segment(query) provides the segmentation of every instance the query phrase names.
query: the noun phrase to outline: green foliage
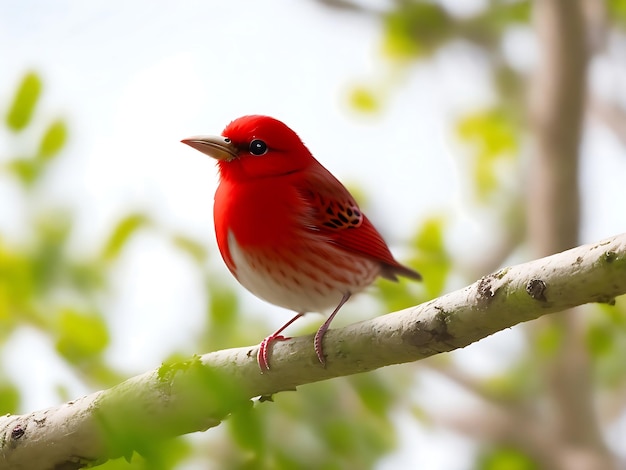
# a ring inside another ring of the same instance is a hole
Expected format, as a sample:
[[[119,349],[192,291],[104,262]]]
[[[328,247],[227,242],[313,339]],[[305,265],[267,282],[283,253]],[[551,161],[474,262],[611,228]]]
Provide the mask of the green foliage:
[[[57,340],[56,347],[58,352],[71,363],[79,363],[99,355],[103,353],[109,343],[109,335],[108,330],[103,318],[98,314],[83,312],[78,312],[70,308],[65,308],[57,315]]]
[[[16,132],[23,130],[29,124],[31,120],[42,89],[42,84],[41,80],[37,74],[33,72],[29,72],[23,78],[14,97],[13,102],[6,115],[6,124],[9,129]]]
[[[609,0],[606,2],[607,6],[608,16],[614,20],[616,24],[623,29],[626,28],[626,0]]]
[[[539,466],[530,456],[518,449],[511,447],[497,447],[483,454],[480,458],[476,468],[479,470],[540,470]]]
[[[3,380],[0,383],[0,413],[4,414],[17,412],[18,408],[20,404],[20,393],[18,389],[12,384]]]
[[[502,191],[499,179],[499,164],[502,160],[515,158],[519,151],[519,129],[516,123],[504,108],[490,108],[464,117],[457,123],[457,132],[460,138],[472,146],[474,155],[473,170],[473,179],[477,196],[481,202],[487,202],[500,195]]]
[[[233,290],[228,288],[217,280],[214,275],[212,279],[207,279],[206,288],[209,298],[207,306],[207,315],[210,328],[202,342],[208,350],[217,350],[226,347],[232,347],[238,344],[236,338],[240,329],[242,320],[239,314],[239,304],[237,296]],[[240,344],[247,344],[243,342]]]
[[[191,447],[189,443],[182,439],[171,439],[167,440],[150,440],[142,441],[138,446],[143,452],[132,453],[125,457],[109,460],[95,467],[99,470],[167,470],[177,468],[177,465],[184,461],[191,453]]]
[[[456,125],[457,135],[472,151],[472,182],[478,203],[484,204],[494,201],[511,204],[514,213],[517,205],[515,197],[501,197],[506,189],[501,176],[510,174],[509,168],[502,169],[503,163],[510,165],[520,149],[520,135],[523,130],[521,116],[525,107],[524,78],[503,60],[501,49],[503,38],[513,25],[528,25],[531,13],[531,2],[527,0],[504,2],[494,2],[470,16],[457,16],[450,14],[442,4],[420,0],[401,0],[382,15],[381,24],[383,31],[382,48],[384,56],[388,59],[387,71],[398,67],[398,63],[405,63],[407,67],[417,61],[425,60],[451,43],[461,40],[471,44],[486,57],[490,59],[495,91],[499,94],[499,102],[491,107],[461,116]],[[349,100],[355,109],[365,113],[377,112],[384,107],[383,99],[390,94],[390,84],[386,81],[379,87],[356,86],[350,91]],[[502,214],[511,214],[512,210],[503,209]]]
[[[468,18],[456,18],[454,28],[454,39],[462,38],[487,51],[497,60],[498,56],[497,47],[499,46],[503,36],[513,26],[529,24],[531,13],[531,2],[527,0],[515,0],[511,1],[502,1],[492,2],[489,8],[485,8],[475,15]]]
[[[27,159],[20,158],[16,158],[10,162],[6,165],[9,170],[23,183],[29,185],[33,183],[39,176],[39,170],[40,168],[35,161]]]
[[[262,468],[259,464],[265,461],[267,452],[267,443],[262,414],[253,408],[252,402],[248,402],[247,406],[241,407],[232,414],[227,421],[227,425],[234,442],[246,457],[245,466],[249,468]]]
[[[369,113],[373,113],[380,111],[381,105],[380,100],[375,91],[364,86],[359,86],[352,89],[349,96],[349,103],[356,109],[362,112]]]
[[[53,289],[57,285],[65,283],[66,265],[64,261],[66,248],[71,227],[71,223],[67,215],[63,212],[56,212],[40,216],[36,222],[36,232],[39,238],[32,250],[32,256],[33,270],[38,290],[42,293],[46,293]]]
[[[258,404],[251,410],[242,410],[243,415],[228,423],[230,428],[235,427],[238,445],[232,452],[233,463],[225,465],[229,468],[316,469],[320,468],[337,469],[369,469],[379,457],[392,449],[395,443],[395,434],[388,416],[389,406],[370,407],[375,400],[363,400],[359,397],[368,395],[364,389],[373,383],[367,380],[363,382],[334,381],[328,383],[308,385],[299,389],[297,393],[282,393],[274,397],[274,402]],[[257,417],[244,417],[253,411]],[[247,422],[252,427],[246,430]]]
[[[492,108],[467,116],[459,122],[457,129],[460,137],[465,140],[474,144],[479,148],[480,153],[484,153],[487,158],[492,158],[501,155],[510,155],[515,153],[518,147],[515,126],[508,117],[503,109]]]
[[[111,261],[117,258],[122,250],[126,245],[132,236],[140,229],[148,226],[150,222],[146,215],[137,213],[134,213],[126,216],[117,223],[104,246],[102,253],[102,259],[106,261]]]
[[[393,283],[383,280],[378,282],[380,297],[384,303],[386,310],[395,311],[435,297],[442,293],[452,269],[452,262],[446,248],[444,239],[445,219],[439,216],[434,216],[424,221],[410,243],[413,253],[409,259],[408,265],[415,268],[422,275],[423,279],[419,284],[412,281],[402,280],[398,283]]]
[[[514,404],[527,402],[540,388],[539,380],[536,374],[537,370],[537,362],[529,357],[521,357],[518,362],[511,365],[507,370],[500,374],[495,374],[482,381],[481,385],[487,395],[493,397],[502,402]]]
[[[191,256],[194,261],[200,265],[203,265],[207,258],[207,248],[197,241],[183,234],[177,233],[171,237],[172,244],[177,248]]]
[[[404,0],[396,3],[395,7],[384,14],[382,19],[383,35],[382,50],[389,59],[407,61],[422,60],[432,55],[453,41],[465,40],[479,47],[492,50],[496,48],[504,33],[514,24],[528,24],[530,16],[530,2],[526,0],[505,2],[491,2],[490,6],[481,10],[472,17],[457,17],[449,14],[444,6],[437,3],[420,0]]]
[[[100,274],[94,274],[98,269],[84,262],[76,263],[68,257],[68,247],[72,226],[72,216],[68,210],[55,207],[44,210],[33,204],[24,204],[30,211],[23,214],[25,224],[29,229],[28,236],[21,239],[19,244],[5,242],[0,234],[0,335],[6,339],[19,325],[28,324],[51,336],[61,354],[72,363],[82,362],[86,357],[95,356],[103,351],[108,341],[108,332],[102,318],[96,315],[83,316],[78,313],[89,300],[92,292],[102,286]],[[67,127],[63,119],[55,119],[46,126],[38,147],[29,157],[10,157],[4,169],[22,184],[24,200],[28,200],[31,194],[27,190],[38,187],[55,157],[61,153],[66,143]],[[32,71],[24,76],[7,115],[7,126],[15,132],[24,130],[31,125],[39,127],[36,111],[42,87],[41,79]],[[16,401],[9,398],[14,389],[10,384],[3,388],[9,408],[15,407]]]
[[[37,114],[42,87],[40,76],[30,71],[23,77],[6,115],[6,126],[15,133],[28,130],[39,141],[26,155],[12,155],[10,141],[5,143],[5,162],[0,171],[15,178],[20,185],[24,210],[21,223],[26,227],[26,233],[13,241],[0,232],[0,340],[5,340],[21,325],[33,326],[50,337],[60,356],[76,367],[81,376],[102,388],[117,382],[121,377],[104,362],[104,354],[109,344],[109,326],[98,305],[108,288],[110,263],[102,263],[100,258],[94,256],[75,259],[70,255],[74,222],[73,208],[61,207],[49,199],[44,206],[30,201],[40,189],[48,171],[62,155],[68,139],[68,126],[64,118],[55,118],[46,123]],[[107,244],[101,251],[109,262],[121,251],[134,231],[148,219],[144,214],[133,214],[122,219]],[[7,407],[12,411],[17,401],[9,398],[14,388],[11,384],[2,384],[2,393],[6,394]],[[38,138],[30,128],[43,130]],[[60,384],[59,393],[65,396],[66,389]]]
[[[586,345],[595,366],[594,371],[599,381],[606,387],[615,389],[626,384],[626,364],[624,360],[626,353],[626,296],[621,296],[616,299],[615,305],[600,304],[593,307],[593,312],[589,313],[591,319],[586,334]]]
[[[9,247],[2,243],[2,239],[0,237],[0,338],[11,332],[19,317],[28,317],[31,310],[30,302],[35,290],[35,281],[32,266],[28,257],[24,254],[16,252]]]
[[[67,126],[63,119],[58,118],[50,123],[46,128],[40,140],[38,148],[32,151],[32,155],[14,157],[5,164],[6,168],[28,188],[36,184],[44,173],[50,161],[62,151],[67,139]],[[33,72],[29,72],[23,78],[6,116],[6,123],[8,128],[15,133],[25,130],[32,122],[42,89],[42,82],[38,75]]]
[[[533,339],[533,353],[541,360],[548,360],[554,357],[563,345],[564,337],[564,333],[557,323],[545,322],[538,325],[532,339]]]
[[[450,273],[452,266],[452,262],[445,246],[444,233],[445,235],[445,221],[443,217],[435,216],[424,221],[423,225],[413,239],[412,244],[415,248],[417,253],[413,260],[412,264],[418,266],[424,278],[424,283],[428,296],[434,297],[442,293],[447,279]]]
[[[448,37],[451,31],[452,21],[444,8],[434,3],[404,1],[399,3],[397,9],[387,12],[383,19],[384,36],[383,51],[390,57],[396,59],[412,59],[432,54]]]
[[[67,125],[63,120],[57,119],[49,125],[41,140],[38,154],[39,158],[45,161],[51,159],[59,153],[65,145],[67,138]]]
[[[516,0],[512,1],[501,1],[493,3],[493,8],[486,9],[483,16],[487,18],[491,18],[494,23],[500,27],[499,31],[504,32],[513,25],[518,24],[528,24],[531,19],[531,2],[528,0]]]
[[[394,405],[397,396],[391,384],[395,382],[388,381],[391,374],[375,373],[369,374],[360,374],[347,378],[354,388],[354,392],[358,395],[359,400],[365,408],[374,415],[384,417]]]

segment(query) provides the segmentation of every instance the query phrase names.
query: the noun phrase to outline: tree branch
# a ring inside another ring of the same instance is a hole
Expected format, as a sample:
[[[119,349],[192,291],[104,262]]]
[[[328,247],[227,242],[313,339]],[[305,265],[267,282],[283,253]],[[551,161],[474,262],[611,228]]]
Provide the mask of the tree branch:
[[[414,361],[439,353],[460,348],[498,331],[541,316],[591,302],[611,302],[615,297],[626,293],[626,233],[600,242],[575,248],[553,256],[500,270],[467,287],[421,305],[328,332],[326,336],[327,368],[320,367],[313,349],[311,335],[275,344],[272,354],[272,371],[260,374],[255,358],[256,346],[219,351],[195,357],[185,362],[172,363],[128,380],[106,391],[100,391],[63,405],[24,415],[8,415],[0,418],[0,467],[18,470],[74,469],[138,451],[145,451],[161,439],[210,428],[257,396],[267,397],[280,391],[293,390],[299,385],[367,371],[389,365]]]

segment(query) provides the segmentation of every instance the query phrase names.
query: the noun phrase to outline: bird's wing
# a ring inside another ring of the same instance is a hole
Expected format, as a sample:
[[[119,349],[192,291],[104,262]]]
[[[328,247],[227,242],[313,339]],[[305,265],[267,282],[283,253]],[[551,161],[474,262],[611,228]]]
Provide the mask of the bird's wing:
[[[397,274],[419,279],[419,274],[412,270],[403,266],[395,260],[383,238],[366,216],[362,213],[354,199],[346,188],[329,172],[324,168],[320,166],[311,172],[301,186],[300,191],[301,196],[308,202],[311,209],[308,224],[311,229],[322,234],[335,244],[345,250],[358,253],[366,257],[380,262],[383,268],[381,276],[395,280]]]

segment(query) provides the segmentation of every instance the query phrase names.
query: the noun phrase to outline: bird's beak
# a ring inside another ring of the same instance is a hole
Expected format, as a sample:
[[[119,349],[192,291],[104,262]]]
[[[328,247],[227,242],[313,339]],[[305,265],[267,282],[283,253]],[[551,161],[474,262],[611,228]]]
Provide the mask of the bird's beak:
[[[228,161],[232,160],[238,156],[238,149],[229,139],[221,136],[195,136],[180,140],[182,143],[186,144],[199,151],[211,157],[221,161]]]

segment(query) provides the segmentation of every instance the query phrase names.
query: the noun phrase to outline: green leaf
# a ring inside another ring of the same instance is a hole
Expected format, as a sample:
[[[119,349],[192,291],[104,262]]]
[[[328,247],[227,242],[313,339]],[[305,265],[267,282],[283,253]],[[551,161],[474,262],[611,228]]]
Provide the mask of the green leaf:
[[[263,423],[258,412],[254,408],[252,402],[249,401],[231,414],[227,422],[230,434],[242,449],[253,454],[256,461],[262,461],[262,455],[264,454],[266,443]]]
[[[457,126],[457,133],[463,139],[475,145],[482,150],[492,156],[517,151],[517,131],[510,117],[503,108],[489,108],[466,116],[460,120]]]
[[[29,258],[9,247],[4,244],[0,237],[0,338],[11,331],[11,327],[16,323],[16,314],[24,313],[27,309],[31,299],[34,294],[35,284],[33,269],[33,264]]]
[[[109,336],[106,324],[101,316],[93,313],[84,313],[69,308],[63,310],[59,313],[57,327],[57,339],[56,348],[59,353],[71,362],[76,363],[93,357],[102,353],[109,343]]]
[[[533,337],[534,341],[533,349],[540,360],[548,359],[554,356],[562,346],[564,333],[562,329],[553,322],[545,322],[540,326]]]
[[[60,283],[65,281],[66,270],[66,246],[72,227],[72,221],[69,213],[58,210],[48,212],[40,216],[36,222],[36,226],[38,237],[38,242],[32,255],[33,271],[35,276],[37,291],[42,294],[54,289]]]
[[[106,285],[106,279],[101,264],[96,261],[90,260],[80,260],[82,261],[72,263],[67,266],[67,274],[72,286],[73,286],[80,292],[87,293],[101,288]]]
[[[38,75],[33,72],[29,72],[24,76],[20,85],[15,95],[6,117],[6,121],[8,128],[16,132],[20,131],[26,127],[31,120],[38,100],[41,93],[42,83]]]
[[[623,359],[626,355],[626,296],[616,297],[616,305],[597,304],[590,308],[591,312],[590,319],[585,338],[587,348],[594,363],[594,374],[597,380],[603,385],[612,388],[621,387],[626,380],[626,364]]]
[[[380,100],[373,91],[362,86],[357,86],[350,92],[349,101],[352,106],[359,111],[367,113],[374,113],[380,111],[381,107],[381,103]]]
[[[204,346],[210,350],[215,350],[232,346],[236,343],[243,341],[243,338],[239,338],[237,333],[241,331],[241,323],[239,323],[239,301],[236,292],[231,288],[220,282],[214,276],[208,279],[207,286],[207,291],[209,299],[207,307],[208,323],[208,330],[203,338]]]
[[[111,261],[118,257],[121,251],[132,235],[136,233],[139,229],[148,225],[150,221],[145,215],[137,213],[129,215],[118,222],[117,226],[113,230],[102,252],[102,258],[106,261]]]
[[[417,266],[424,279],[423,283],[429,296],[434,297],[442,293],[446,282],[452,268],[452,262],[446,248],[444,238],[445,218],[440,216],[434,216],[425,220],[420,229],[414,238],[412,244],[416,250],[417,254],[413,257],[410,264],[413,266]]]
[[[20,394],[18,389],[13,384],[7,383],[2,383],[0,386],[0,414],[4,415],[8,413],[13,413],[17,412],[20,404]]]
[[[626,28],[626,0],[609,0],[606,5],[607,12],[609,17],[614,20],[615,24],[622,29]]]
[[[164,439],[153,436],[151,432],[142,434],[139,430],[134,430],[118,441],[115,436],[107,436],[111,441],[113,447],[125,456],[108,460],[95,466],[99,470],[173,470],[180,467],[180,462],[188,458],[192,449],[189,441],[182,439]]]
[[[63,147],[67,139],[67,126],[63,120],[58,119],[51,123],[48,127],[40,143],[39,148],[38,157],[44,161],[49,160],[55,156]]]
[[[512,116],[503,108],[490,108],[466,116],[460,119],[457,125],[457,135],[472,147],[474,155],[474,166],[473,170],[477,196],[481,201],[485,202],[489,196],[494,194],[500,186],[498,176],[498,164],[502,158],[509,158],[517,155],[519,150],[518,128]]]
[[[379,295],[387,310],[393,311],[405,308],[410,305],[434,298],[443,292],[452,267],[452,262],[445,246],[444,236],[445,218],[441,216],[434,216],[425,220],[419,230],[413,238],[410,244],[414,252],[407,265],[416,269],[422,275],[423,281],[418,283],[408,280],[402,280],[397,283],[380,280],[377,284]]]
[[[41,173],[41,164],[37,161],[31,159],[21,158],[17,158],[7,163],[7,167],[10,173],[16,176],[25,187],[31,187]]]
[[[505,371],[500,374],[492,375],[482,380],[481,384],[485,391],[489,395],[512,404],[520,402],[536,395],[541,385],[538,381],[536,361],[526,360],[529,358],[521,358],[521,360],[511,366]]]
[[[480,457],[476,468],[479,470],[539,470],[538,464],[528,455],[517,449],[510,447],[500,447],[492,450]]]
[[[435,51],[438,46],[442,44],[449,35],[452,23],[444,8],[439,5],[432,3],[402,2],[398,9],[386,14],[384,18],[384,32],[383,51],[392,58],[405,60],[425,56]]]
[[[460,21],[457,32],[484,47],[490,49],[498,45],[503,35],[512,28],[521,24],[526,25],[530,22],[531,10],[531,2],[527,0],[513,0],[515,1],[497,2],[493,2],[488,8],[484,8],[478,15]]]
[[[263,429],[268,444],[266,461],[272,465],[245,467],[255,468],[352,469],[371,468],[375,467],[375,462],[392,449],[397,443],[397,436],[388,413],[378,410],[372,411],[365,402],[356,397],[354,387],[346,380],[341,380],[307,385],[298,389],[298,393],[281,393],[276,395],[274,403],[254,407],[259,412],[263,412],[266,419]],[[366,379],[356,386],[366,388],[370,382]],[[397,393],[398,383],[387,390],[393,393]],[[378,408],[378,404],[372,408]]]
[[[172,241],[176,247],[180,249],[184,252],[191,256],[197,263],[203,265],[207,257],[207,253],[206,249],[202,244],[195,240],[185,235],[181,234],[176,234],[172,236]]]
[[[622,295],[615,298],[615,301],[613,305],[607,304],[594,304],[598,311],[602,313],[606,320],[613,327],[622,332],[626,332],[626,295]]]
[[[613,356],[621,358],[624,346],[626,346],[626,326],[625,311],[623,303],[625,296],[616,297],[614,305],[602,304],[595,304],[592,310],[594,314],[591,318],[586,333],[586,343],[588,350],[595,359],[600,359],[604,356]]]
[[[212,283],[209,287],[210,297],[209,306],[211,321],[212,325],[224,326],[229,325],[236,316],[238,308],[238,298],[235,292],[231,289],[219,283]]]
[[[589,326],[586,336],[586,341],[587,347],[592,356],[600,356],[609,354],[614,350],[616,341],[615,334],[616,333],[610,325],[606,323],[594,323]]]
[[[393,405],[396,397],[392,391],[393,390],[385,379],[389,376],[384,376],[379,373],[371,373],[369,374],[360,374],[353,376],[348,379],[352,384],[356,393],[358,394],[363,404],[369,411],[382,417],[386,416]]]

